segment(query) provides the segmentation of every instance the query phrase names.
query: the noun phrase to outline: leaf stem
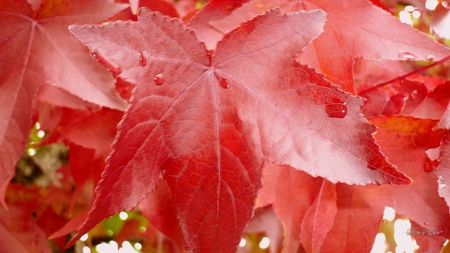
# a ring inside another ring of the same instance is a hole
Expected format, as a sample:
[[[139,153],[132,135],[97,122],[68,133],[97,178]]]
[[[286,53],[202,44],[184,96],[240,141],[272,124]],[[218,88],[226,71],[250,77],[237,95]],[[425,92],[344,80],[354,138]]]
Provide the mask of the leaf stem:
[[[428,69],[443,63],[450,60],[450,55],[446,57],[427,66],[422,67],[406,74],[395,78],[390,80],[374,86],[364,91],[366,91],[376,89],[388,84],[391,83],[404,79],[412,75],[418,74],[419,73],[428,70]]]

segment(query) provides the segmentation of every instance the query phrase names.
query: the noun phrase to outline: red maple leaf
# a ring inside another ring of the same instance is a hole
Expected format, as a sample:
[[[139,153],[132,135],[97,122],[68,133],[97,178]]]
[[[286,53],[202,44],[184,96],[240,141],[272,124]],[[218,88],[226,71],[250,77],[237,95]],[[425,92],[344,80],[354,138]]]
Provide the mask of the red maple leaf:
[[[0,47],[2,58],[0,62],[0,92],[1,96],[0,116],[5,119],[0,124],[0,158],[2,162],[0,166],[0,201],[4,204],[4,191],[13,174],[14,165],[19,159],[27,143],[30,128],[33,99],[40,86],[44,83],[57,86],[82,99],[99,105],[123,110],[126,104],[120,98],[115,91],[112,77],[85,53],[82,45],[68,33],[67,27],[71,24],[88,22],[99,23],[123,8],[108,0],[100,1],[90,0],[57,2],[50,0],[45,0],[39,5],[35,0],[33,7],[40,9],[35,10],[24,0],[18,1],[1,1],[0,6],[0,26],[4,28],[0,29]]]
[[[273,10],[246,23],[226,35],[211,56],[193,34],[176,20],[142,9],[137,22],[119,22],[98,26],[71,26],[70,30],[104,62],[121,67],[121,77],[137,85],[131,104],[119,126],[119,133],[102,179],[96,191],[96,199],[87,219],[72,243],[101,220],[122,210],[130,210],[158,184],[159,179],[163,177],[167,180],[185,238],[187,247],[195,251],[224,252],[234,249],[252,213],[254,199],[260,186],[261,170],[268,163],[288,164],[297,169],[303,170],[314,176],[322,176],[333,182],[343,182],[360,185],[385,183],[408,184],[411,180],[386,161],[371,136],[374,129],[360,114],[361,99],[341,91],[312,70],[293,61],[294,55],[320,33],[324,22],[324,14],[319,11],[281,15],[279,10]]]

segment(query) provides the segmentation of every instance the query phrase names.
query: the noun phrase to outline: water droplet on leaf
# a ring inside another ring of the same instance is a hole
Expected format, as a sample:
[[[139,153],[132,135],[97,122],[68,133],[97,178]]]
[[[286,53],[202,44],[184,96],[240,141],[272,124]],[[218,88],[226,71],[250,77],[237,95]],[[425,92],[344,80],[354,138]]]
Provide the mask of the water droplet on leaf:
[[[427,158],[424,166],[424,170],[427,172],[429,172],[433,171],[433,162],[428,158]]]
[[[116,63],[106,60],[100,53],[93,51],[91,52],[90,53],[91,57],[101,64],[106,68],[113,74],[116,75],[118,75],[122,73],[122,69]]]
[[[141,66],[146,66],[147,64],[147,60],[143,52],[140,52],[139,55],[139,62]]]
[[[398,57],[402,60],[411,61],[418,59],[417,58],[414,54],[407,52],[406,52],[403,51],[398,53]]]
[[[154,78],[154,80],[153,78],[155,84],[159,86],[164,84],[165,81],[163,75],[161,74],[157,74]]]
[[[446,188],[446,184],[445,184],[443,179],[442,176],[439,176],[437,181],[438,183],[438,185],[439,189],[443,189]]]
[[[418,92],[419,91],[415,90],[411,92],[410,97],[411,100],[415,100],[417,97]]]
[[[220,82],[220,86],[225,89],[228,89],[230,87],[227,79],[221,79]]]
[[[435,61],[435,56],[433,55],[428,55],[426,58],[427,61]]]
[[[344,118],[347,114],[347,109],[346,102],[342,101],[338,99],[333,99],[333,102],[331,103],[325,104],[325,112],[326,112],[328,117],[333,118]]]
[[[91,57],[97,60],[98,55],[97,54],[96,52],[92,52],[91,50],[90,55]]]

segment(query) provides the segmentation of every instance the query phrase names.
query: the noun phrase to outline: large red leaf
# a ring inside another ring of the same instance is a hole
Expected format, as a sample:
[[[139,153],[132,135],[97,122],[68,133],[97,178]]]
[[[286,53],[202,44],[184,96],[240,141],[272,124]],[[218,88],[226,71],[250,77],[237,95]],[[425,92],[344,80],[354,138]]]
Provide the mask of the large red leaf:
[[[38,88],[44,83],[55,85],[87,101],[104,106],[120,109],[124,109],[125,105],[115,91],[112,77],[84,52],[83,46],[66,30],[69,24],[84,22],[99,23],[123,8],[108,0],[98,1],[94,0],[72,1],[60,1],[44,0],[37,11],[33,10],[25,0],[15,1],[8,1],[0,2],[0,56],[0,92],[1,96],[0,115],[3,119],[0,124],[0,158],[2,162],[0,166],[0,200],[3,204],[4,189],[12,175],[14,166],[25,148],[28,137],[31,120],[32,102]]]
[[[188,248],[203,252],[226,252],[234,249],[239,241],[240,236],[252,213],[253,201],[260,186],[261,168],[270,163],[287,164],[316,176],[323,176],[333,182],[339,181],[361,185],[383,183],[409,184],[411,180],[386,161],[371,136],[374,130],[358,111],[362,103],[360,99],[341,91],[310,69],[299,65],[292,60],[294,55],[320,33],[325,15],[319,11],[281,15],[277,9],[258,17],[226,35],[211,56],[190,32],[177,21],[142,9],[137,22],[118,22],[100,26],[71,26],[71,31],[96,54],[109,64],[121,66],[121,77],[137,84],[136,91],[123,121],[105,172],[96,192],[96,199],[88,219],[72,242],[101,220],[117,212],[134,208],[141,199],[158,184],[163,175],[168,182]]]

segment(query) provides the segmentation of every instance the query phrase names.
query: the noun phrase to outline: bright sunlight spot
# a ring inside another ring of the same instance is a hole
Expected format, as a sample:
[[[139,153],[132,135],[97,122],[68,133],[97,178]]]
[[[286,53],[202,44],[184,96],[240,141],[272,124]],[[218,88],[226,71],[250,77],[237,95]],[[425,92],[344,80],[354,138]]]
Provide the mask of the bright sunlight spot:
[[[118,248],[118,244],[114,241],[110,241],[109,243],[102,243],[98,244],[95,248],[96,249],[98,253],[138,253],[137,249],[131,245],[131,243],[127,241],[123,242],[121,248]],[[143,247],[141,246],[143,245],[139,244],[141,248]]]
[[[246,245],[246,240],[243,238],[241,238],[239,245],[239,247],[245,247]]]
[[[80,239],[80,241],[86,241],[88,238],[88,234],[84,234]]]
[[[91,249],[89,247],[85,246],[83,248],[83,253],[91,253]]]
[[[109,243],[105,243],[105,242],[99,244],[94,248],[100,253],[117,253],[118,251],[118,244],[114,241],[110,241]]]
[[[425,6],[426,8],[430,10],[434,10],[437,6],[439,2],[437,1],[439,0],[427,0]]]
[[[384,253],[386,249],[386,243],[385,245],[386,239],[385,234],[383,233],[378,233],[376,236],[373,247],[370,253]]]
[[[418,10],[412,12],[412,17],[417,19],[417,17],[418,19],[421,15],[420,11],[416,11]]]
[[[27,154],[30,156],[34,156],[36,154],[36,150],[31,148],[27,150]]]
[[[42,128],[41,127],[41,124],[38,122],[35,123],[35,128],[38,129]]]
[[[42,130],[38,130],[36,134],[37,134],[37,136],[41,139],[45,136],[45,132]]]
[[[265,249],[269,247],[270,243],[270,239],[266,237],[263,237],[259,244],[259,246],[261,249]]]
[[[142,244],[137,242],[136,244],[135,242],[134,248],[138,251],[142,249]]]
[[[119,249],[118,253],[138,253],[138,250],[137,252],[133,246],[132,246],[130,242],[126,241],[122,243],[122,247]]]
[[[420,248],[419,247],[414,239],[409,235],[409,231],[411,231],[411,222],[408,220],[403,220],[399,219],[395,221],[394,226],[394,236],[396,243],[397,241],[396,253],[413,253],[416,249]]]
[[[413,12],[414,11],[414,7],[410,5],[406,6],[405,5],[404,10],[408,12]]]
[[[385,207],[383,218],[385,220],[391,221],[394,220],[395,216],[395,210],[393,208],[389,207]]]
[[[407,24],[412,25],[411,13],[407,11],[400,11],[399,14],[399,18],[401,22]]]
[[[128,216],[129,215],[125,212],[120,212],[119,214],[119,218],[122,220],[127,220]]]

